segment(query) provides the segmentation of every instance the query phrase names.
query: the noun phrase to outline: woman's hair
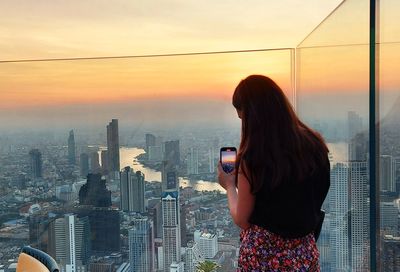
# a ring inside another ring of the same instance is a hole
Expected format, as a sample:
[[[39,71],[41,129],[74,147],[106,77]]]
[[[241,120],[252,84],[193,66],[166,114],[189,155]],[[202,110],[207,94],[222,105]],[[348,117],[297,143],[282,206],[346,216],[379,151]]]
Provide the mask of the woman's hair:
[[[322,137],[299,120],[290,103],[279,86],[268,77],[260,75],[250,75],[239,83],[234,92],[232,102],[234,107],[240,112],[242,121],[241,141],[236,164],[236,169],[241,169],[250,183],[252,192],[255,193],[259,191],[265,181],[270,190],[285,182],[301,182],[315,171],[327,158],[328,149]]]

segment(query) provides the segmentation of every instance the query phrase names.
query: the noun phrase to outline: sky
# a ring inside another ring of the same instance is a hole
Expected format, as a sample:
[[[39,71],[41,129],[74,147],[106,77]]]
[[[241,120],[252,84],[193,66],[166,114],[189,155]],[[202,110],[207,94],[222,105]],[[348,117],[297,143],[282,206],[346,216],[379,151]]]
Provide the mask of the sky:
[[[284,0],[278,1],[196,0],[74,1],[15,1],[5,0],[0,2],[0,60],[12,60],[182,53],[271,48],[298,48],[296,57],[293,50],[276,50],[261,52],[150,58],[39,62],[0,63],[0,128],[19,123],[24,126],[43,120],[72,124],[76,121],[105,123],[104,118],[128,118],[136,122],[167,120],[209,120],[218,110],[226,121],[233,117],[230,101],[234,89],[241,79],[250,74],[266,74],[278,83],[293,103],[294,99],[293,88],[297,85],[297,104],[299,112],[306,117],[318,114],[320,118],[342,118],[349,109],[365,114],[368,85],[368,47],[359,44],[368,44],[368,8],[365,1],[346,0],[334,13],[324,20],[341,2],[341,0]],[[382,46],[381,59],[381,85],[385,108],[389,108],[399,90],[400,82],[395,73],[399,67],[399,45]],[[387,0],[382,8],[382,39],[389,42],[400,41],[399,23],[392,23],[400,7],[396,1]]]

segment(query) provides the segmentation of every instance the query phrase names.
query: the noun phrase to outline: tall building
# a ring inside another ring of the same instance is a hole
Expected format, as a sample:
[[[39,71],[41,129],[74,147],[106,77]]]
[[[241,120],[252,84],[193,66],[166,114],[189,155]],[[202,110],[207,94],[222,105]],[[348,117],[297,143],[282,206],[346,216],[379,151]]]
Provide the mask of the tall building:
[[[197,244],[192,241],[189,241],[187,245],[185,252],[185,257],[184,261],[185,265],[185,272],[197,272],[197,266],[198,264],[203,262],[204,258],[199,249]]]
[[[187,174],[190,175],[195,174],[199,174],[199,164],[198,153],[198,149],[196,148],[191,147],[189,150],[189,152],[187,158]]]
[[[180,229],[181,235],[180,233],[181,239],[181,245],[182,247],[186,247],[188,241],[187,236],[186,216],[187,214],[187,205],[185,204],[181,204],[180,207]]]
[[[79,218],[75,215],[71,214],[67,214],[62,218],[56,219],[54,225],[54,232],[55,258],[58,264],[67,272],[84,272],[89,270],[87,268],[90,256],[90,229],[88,217]]]
[[[348,188],[350,189],[348,202],[350,210],[349,222],[350,232],[349,236],[351,249],[349,253],[351,270],[355,272],[360,271],[365,271],[365,268],[368,267],[369,261],[369,218],[368,193],[367,166],[367,162],[363,161],[351,161],[349,164],[349,183]]]
[[[399,211],[397,207],[395,206],[393,202],[380,202],[380,221],[381,229],[382,233],[390,235],[395,235],[398,233],[399,223]]]
[[[155,238],[162,238],[162,216],[161,203],[161,199],[159,198],[150,198],[152,199],[148,199],[148,211],[149,217],[153,220],[154,226],[154,230]]]
[[[119,143],[118,121],[118,120],[119,119],[112,119],[112,120],[107,126],[107,140],[108,166],[108,170],[111,172],[119,172],[120,170],[120,164]]]
[[[179,140],[176,140],[172,141],[166,141],[164,144],[165,148],[164,149],[164,160],[169,162],[172,165],[179,166],[180,164],[180,153]]]
[[[30,161],[30,166],[32,177],[33,179],[42,177],[42,156],[41,152],[37,149],[33,149],[29,151]]]
[[[68,160],[70,164],[75,164],[76,162],[76,148],[74,136],[74,131],[72,130],[70,130],[68,140]]]
[[[88,175],[89,171],[89,157],[87,153],[81,153],[80,156],[80,173],[82,177],[86,177]]]
[[[218,238],[216,234],[212,233],[205,232],[198,230],[197,229],[194,233],[194,242],[199,245],[198,246],[201,253],[204,258],[209,259],[210,259],[214,258],[218,251]]]
[[[178,191],[167,191],[163,192],[161,200],[162,204],[163,230],[163,263],[164,271],[169,271],[170,266],[173,262],[180,263],[181,259],[181,253],[180,220],[180,212]]]
[[[162,164],[161,175],[162,173],[162,191],[179,191],[179,181],[178,177],[177,166],[173,164],[168,161],[163,161]]]
[[[108,151],[106,150],[102,150],[101,153],[101,167],[103,172],[106,173],[107,173],[109,168],[108,165]]]
[[[349,111],[348,114],[348,139],[351,140],[354,136],[362,131],[362,118],[354,111]]]
[[[348,233],[349,233],[348,218],[349,205],[348,200],[348,167],[341,163],[334,165],[331,171],[331,185],[329,194],[330,220],[330,243],[332,271],[349,271],[349,256]]]
[[[97,151],[96,151],[89,153],[89,164],[90,168],[89,172],[92,173],[100,173],[100,170],[99,155]]]
[[[106,180],[102,178],[101,174],[87,174],[87,183],[80,188],[79,193],[79,201],[80,205],[88,205],[96,207],[111,207],[111,191],[108,190],[106,186]]]
[[[134,272],[150,272],[155,270],[155,258],[154,235],[154,229],[152,220],[147,217],[138,216],[132,220],[133,226],[129,231],[129,256],[131,271]]]
[[[109,254],[115,252],[119,252],[121,248],[120,237],[120,212],[117,210],[111,208],[103,207],[81,206],[74,210],[80,217],[88,217],[89,219],[91,236],[90,237],[91,245],[91,249],[93,253],[98,254]]]
[[[155,146],[156,144],[156,136],[155,136],[152,134],[147,133],[145,136],[146,144],[146,150],[144,150],[148,153],[150,145],[151,146]]]
[[[120,206],[121,210],[126,211],[136,212],[143,213],[145,212],[145,183],[144,174],[139,171],[134,172],[133,169],[128,166],[120,173],[120,188],[121,194]]]
[[[208,152],[209,166],[209,171],[210,173],[214,173],[215,171],[216,162],[215,157],[215,151],[214,147],[210,147]]]
[[[393,157],[389,155],[381,155],[380,158],[380,191],[396,192],[396,166],[395,161]]]

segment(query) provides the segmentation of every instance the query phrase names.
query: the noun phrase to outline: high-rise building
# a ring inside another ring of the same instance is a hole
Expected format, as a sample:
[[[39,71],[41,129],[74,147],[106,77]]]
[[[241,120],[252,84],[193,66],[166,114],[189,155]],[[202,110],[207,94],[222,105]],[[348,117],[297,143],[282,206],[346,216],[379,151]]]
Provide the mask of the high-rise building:
[[[107,126],[107,140],[108,166],[108,170],[111,172],[119,172],[120,170],[120,164],[119,143],[118,121],[118,120],[119,119],[112,119],[112,120]]]
[[[55,220],[55,218],[51,217],[50,218],[47,214],[39,213],[40,214],[36,214],[30,215],[28,218],[29,232],[29,241],[30,245],[38,249],[43,251],[48,252],[49,232],[49,227],[51,222]]]
[[[203,262],[204,258],[199,249],[197,244],[192,241],[189,241],[187,245],[185,252],[185,257],[184,261],[185,265],[185,272],[197,272],[197,266],[198,264]]]
[[[179,181],[178,177],[177,166],[173,164],[172,164],[168,161],[163,161],[162,164],[161,175],[162,173],[162,191],[179,191]]]
[[[181,245],[182,247],[186,247],[188,241],[187,236],[186,216],[187,214],[187,205],[185,204],[181,204],[180,207],[180,223],[181,241]]]
[[[33,180],[34,179],[43,177],[42,176],[42,156],[41,152],[37,149],[33,149],[29,151],[30,161],[30,167]]]
[[[381,155],[380,158],[380,191],[396,192],[396,166],[395,161],[393,157],[389,155]]]
[[[341,163],[334,165],[331,171],[331,185],[329,194],[330,220],[330,243],[332,271],[349,271],[349,257],[348,234],[349,233],[348,220],[349,203],[348,202],[348,167]]]
[[[99,155],[97,151],[96,151],[89,153],[89,162],[90,168],[89,172],[92,173],[100,173],[100,170]]]
[[[351,270],[355,272],[360,271],[365,271],[365,270],[369,263],[369,217],[368,195],[367,162],[363,161],[351,161],[349,164],[349,183],[348,188],[350,189],[348,202],[350,210],[349,215],[349,222],[350,232],[349,236],[351,249],[349,253]]]
[[[195,174],[199,174],[199,168],[198,149],[196,148],[191,147],[189,150],[189,152],[187,158],[187,174],[190,175]]]
[[[149,161],[158,162],[163,160],[163,149],[161,145],[157,145],[153,146],[149,146],[148,148],[148,152],[147,157]]]
[[[172,141],[166,141],[164,144],[165,148],[164,149],[164,160],[169,162],[171,165],[178,166],[180,165],[180,153],[179,140],[176,140]]]
[[[350,140],[357,134],[362,131],[362,118],[354,111],[349,111],[348,114],[348,139]]]
[[[348,165],[340,164],[336,164],[331,171],[331,188],[329,194],[330,220],[330,243],[332,271],[364,271],[368,265],[368,239],[369,227],[368,208],[367,163],[364,161],[349,161]]]
[[[87,174],[87,183],[80,188],[79,193],[79,201],[80,205],[88,205],[96,207],[111,207],[111,191],[108,190],[106,186],[106,180],[102,178],[101,174]]]
[[[79,218],[75,215],[71,214],[67,214],[62,218],[56,219],[54,225],[54,241],[51,242],[55,244],[55,259],[65,272],[86,272],[88,263],[90,256],[90,251],[91,247],[90,242],[90,229],[88,217]]]
[[[101,153],[101,167],[103,172],[106,173],[107,173],[109,168],[108,163],[108,151],[106,150],[102,150]]]
[[[215,159],[215,151],[214,147],[210,147],[208,152],[209,166],[209,171],[210,173],[214,173],[215,171],[216,162]]]
[[[382,240],[382,256],[381,267],[382,271],[389,272],[391,272],[400,271],[400,237],[396,236],[388,235],[384,235],[383,239]]]
[[[80,156],[80,173],[82,177],[86,177],[88,175],[89,171],[89,157],[87,153],[81,153]]]
[[[171,272],[184,272],[184,263],[182,262],[173,262],[173,264],[172,262],[168,271]]]
[[[155,146],[156,144],[156,136],[155,136],[152,134],[147,133],[145,136],[146,140],[146,150],[144,150],[148,153],[150,145],[151,146]]]
[[[169,271],[170,266],[173,262],[180,263],[181,259],[181,253],[180,220],[180,212],[178,191],[167,191],[163,192],[161,200],[162,204],[163,230],[163,263],[164,271]]]
[[[155,238],[162,238],[162,216],[161,203],[161,199],[159,198],[150,198],[152,199],[148,199],[148,211],[149,217],[153,220],[154,226],[154,230]]]
[[[392,235],[396,235],[398,233],[399,221],[399,211],[393,202],[380,202],[380,219],[381,231],[386,234]]]
[[[120,211],[110,208],[103,207],[81,206],[74,210],[81,217],[87,217],[89,218],[91,237],[90,236],[91,244],[91,248],[93,253],[100,254],[108,254],[120,251]]]
[[[132,222],[133,226],[129,231],[129,255],[131,271],[136,272],[150,272],[155,270],[155,258],[154,235],[154,229],[152,220],[147,217],[141,216],[135,217]]]
[[[120,190],[121,194],[120,201],[120,206],[121,210],[141,213],[145,213],[145,181],[144,174],[139,171],[134,172],[133,169],[128,166],[120,173]]]
[[[70,164],[75,164],[76,162],[76,148],[74,135],[74,131],[72,129],[69,133],[68,142],[68,160]]]
[[[218,251],[218,239],[217,235],[213,233],[205,232],[198,230],[197,229],[194,233],[194,242],[197,244],[200,251],[202,255],[206,259],[210,259],[214,258]]]

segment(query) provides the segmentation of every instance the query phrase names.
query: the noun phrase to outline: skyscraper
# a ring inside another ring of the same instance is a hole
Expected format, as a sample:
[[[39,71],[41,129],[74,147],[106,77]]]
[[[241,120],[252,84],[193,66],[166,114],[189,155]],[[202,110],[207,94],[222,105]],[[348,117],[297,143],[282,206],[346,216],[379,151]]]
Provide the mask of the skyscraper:
[[[30,160],[30,166],[32,177],[33,179],[42,177],[42,156],[41,152],[37,149],[33,149],[29,152]]]
[[[52,241],[55,246],[55,258],[59,265],[63,267],[64,271],[71,272],[82,272],[87,271],[87,267],[90,256],[90,229],[88,217],[79,218],[75,215],[71,214],[67,214],[62,218],[58,218],[52,226],[54,226],[54,241]]]
[[[121,195],[120,200],[120,206],[121,210],[125,211],[129,211],[143,213],[145,212],[145,185],[144,174],[139,171],[135,172],[128,166],[121,171],[120,184]]]
[[[106,186],[106,180],[102,178],[101,174],[87,174],[87,183],[80,188],[79,195],[79,201],[80,205],[88,205],[96,207],[111,207],[111,191],[108,190]]]
[[[368,198],[367,165],[366,161],[349,161],[349,183],[348,188],[350,189],[348,202],[350,210],[349,217],[350,236],[349,236],[351,249],[349,253],[351,270],[355,272],[360,271],[365,271],[365,268],[368,267],[369,261],[369,254],[368,250],[369,246],[369,219]]]
[[[198,165],[199,167],[198,150],[199,149],[191,147],[189,150],[189,152],[187,158],[187,174],[189,175],[194,174],[198,174],[199,172]]]
[[[100,173],[99,155],[97,151],[96,151],[89,153],[89,160],[90,168],[89,172],[92,173]]]
[[[175,140],[173,141],[168,141],[164,143],[165,148],[164,149],[164,160],[169,162],[169,163],[173,165],[178,166],[180,165],[180,155],[179,140]]]
[[[349,111],[348,114],[348,139],[350,140],[357,134],[362,131],[362,118],[354,111]]]
[[[167,191],[163,192],[161,200],[162,204],[163,230],[163,253],[164,271],[169,271],[170,266],[173,262],[180,263],[181,259],[181,251],[180,222],[179,200],[178,191]]]
[[[70,164],[75,164],[76,162],[76,148],[74,136],[74,131],[72,130],[70,130],[68,140],[68,160]]]
[[[91,236],[90,235],[91,245],[91,249],[93,253],[100,254],[109,254],[113,252],[119,252],[121,248],[120,247],[120,212],[114,209],[105,207],[80,206],[74,210],[80,217],[88,217],[89,219]]]
[[[108,166],[108,170],[111,172],[119,172],[120,170],[120,164],[119,143],[118,123],[118,119],[112,119],[112,120],[107,126],[107,140]]]
[[[106,150],[102,150],[101,153],[101,167],[103,172],[106,173],[107,173],[109,168],[108,163],[108,151]]]
[[[149,147],[151,146],[155,146],[156,144],[156,137],[152,134],[147,133],[145,136],[146,144],[146,150],[145,150],[147,154],[149,151]]]
[[[215,171],[215,164],[216,166],[215,156],[214,147],[210,147],[209,150],[208,154],[209,164],[209,171],[210,173],[214,173]]]
[[[81,153],[80,156],[80,173],[82,177],[86,177],[88,175],[89,171],[89,157],[87,153]]]
[[[331,171],[331,185],[329,194],[330,220],[330,238],[331,260],[332,265],[331,267],[332,271],[349,271],[349,257],[348,234],[349,230],[348,225],[348,214],[349,210],[348,197],[348,167],[341,163],[334,165]]]
[[[177,167],[175,164],[171,163],[168,161],[163,161],[162,164],[161,175],[162,173],[162,191],[179,191],[179,181],[178,176]]]
[[[154,229],[152,220],[147,217],[139,216],[132,220],[133,226],[129,231],[129,256],[131,271],[136,272],[150,272],[155,270],[155,262],[154,233]]]
[[[392,156],[388,155],[381,155],[380,158],[380,190],[383,191],[396,192],[396,168],[395,161]]]

